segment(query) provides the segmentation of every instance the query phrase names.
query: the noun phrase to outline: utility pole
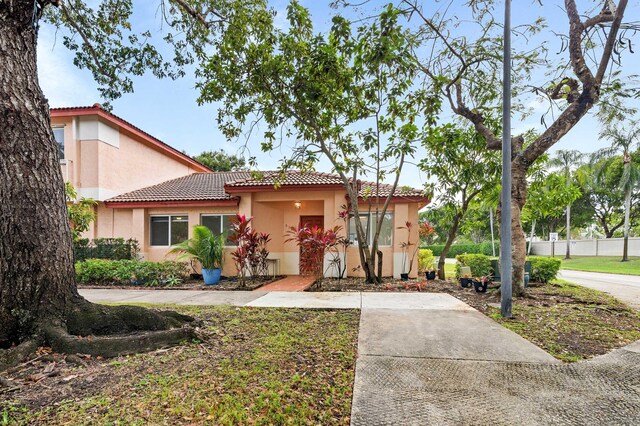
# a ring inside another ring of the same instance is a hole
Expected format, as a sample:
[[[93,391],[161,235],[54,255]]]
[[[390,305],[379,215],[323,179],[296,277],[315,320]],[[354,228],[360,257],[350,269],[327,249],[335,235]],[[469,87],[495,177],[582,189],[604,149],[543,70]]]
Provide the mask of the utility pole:
[[[511,121],[510,113],[511,109],[511,25],[510,18],[511,0],[505,0],[504,42],[503,63],[503,124],[502,147],[502,177],[500,239],[501,302],[501,313],[504,318],[512,318],[512,268],[511,197]]]

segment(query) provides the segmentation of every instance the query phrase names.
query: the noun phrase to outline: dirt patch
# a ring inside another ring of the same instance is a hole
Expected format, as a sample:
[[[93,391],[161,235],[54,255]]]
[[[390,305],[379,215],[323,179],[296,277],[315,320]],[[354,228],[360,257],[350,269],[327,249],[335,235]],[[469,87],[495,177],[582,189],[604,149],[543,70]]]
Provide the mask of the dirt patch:
[[[205,285],[201,279],[188,279],[177,285],[160,285],[156,286],[134,285],[106,285],[78,284],[78,288],[83,289],[129,289],[152,290],[196,290],[219,291],[252,291],[286,277],[281,275],[274,277],[260,277],[253,279],[247,279],[243,288],[238,277],[222,277],[219,283],[215,285]]]
[[[200,331],[202,341],[186,342],[183,346],[160,350],[151,353],[107,359],[84,356],[54,354],[44,348],[30,361],[0,374],[0,424],[42,425],[47,424],[284,424],[349,424],[352,388],[354,378],[359,312],[351,310],[335,311],[217,307],[171,307],[183,313],[195,316],[204,323]]]

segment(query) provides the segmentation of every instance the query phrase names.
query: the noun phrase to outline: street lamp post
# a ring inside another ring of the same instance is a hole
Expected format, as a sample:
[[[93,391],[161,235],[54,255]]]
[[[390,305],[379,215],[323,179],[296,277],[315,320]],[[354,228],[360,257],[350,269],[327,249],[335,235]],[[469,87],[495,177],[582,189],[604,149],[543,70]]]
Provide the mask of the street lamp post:
[[[511,82],[511,29],[510,16],[511,0],[505,0],[504,42],[503,63],[503,124],[502,147],[502,174],[501,207],[500,260],[501,284],[501,313],[503,317],[508,318],[512,317],[512,263],[511,206]]]

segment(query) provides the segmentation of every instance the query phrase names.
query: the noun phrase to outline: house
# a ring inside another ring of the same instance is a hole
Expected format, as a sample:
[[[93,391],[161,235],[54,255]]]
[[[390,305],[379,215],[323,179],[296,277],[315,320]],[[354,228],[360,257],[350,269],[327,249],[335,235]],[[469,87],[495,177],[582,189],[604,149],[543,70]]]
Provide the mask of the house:
[[[347,202],[346,191],[340,178],[336,174],[289,171],[282,181],[275,172],[263,172],[259,178],[248,172],[214,172],[122,119],[95,105],[91,107],[51,109],[52,125],[61,149],[61,165],[64,177],[76,187],[80,195],[98,200],[97,219],[85,236],[90,238],[105,237],[137,238],[144,259],[156,261],[166,259],[170,246],[187,238],[195,224],[205,225],[217,233],[224,233],[235,214],[253,217],[253,227],[260,232],[270,233],[272,239],[268,246],[274,266],[283,274],[299,274],[299,251],[294,242],[285,242],[286,227],[306,223],[327,228],[345,224],[337,214]],[[384,260],[383,276],[399,276],[403,268],[401,242],[407,241],[407,231],[401,228],[407,221],[417,223],[419,210],[430,201],[420,191],[405,188],[396,190],[385,216],[379,241]],[[364,220],[373,223],[373,215],[368,213],[373,183],[361,182],[360,187],[359,207]],[[362,275],[357,247],[351,246],[346,253],[348,275]],[[223,272],[226,276],[235,274],[234,266],[229,256],[229,247]],[[352,218],[344,231],[354,242],[355,234]],[[381,184],[380,197],[386,197],[392,189],[390,185]],[[418,242],[417,226],[413,228],[410,241]]]

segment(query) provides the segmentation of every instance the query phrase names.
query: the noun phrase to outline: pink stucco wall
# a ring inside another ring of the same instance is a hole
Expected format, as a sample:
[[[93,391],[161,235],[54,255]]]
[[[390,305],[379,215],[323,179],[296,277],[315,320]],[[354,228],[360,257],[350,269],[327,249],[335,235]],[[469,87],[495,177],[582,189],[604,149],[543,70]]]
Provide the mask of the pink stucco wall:
[[[157,149],[151,147],[135,136],[122,132],[118,126],[97,117],[81,117],[86,121],[81,122],[79,117],[52,117],[52,126],[64,126],[65,142],[65,158],[61,163],[63,177],[72,183],[80,194],[102,201],[113,196],[190,174],[198,171],[193,166],[180,161]],[[117,135],[115,140],[108,143],[99,139],[88,139],[80,140],[81,134],[80,128],[88,120],[97,120],[110,129]]]

